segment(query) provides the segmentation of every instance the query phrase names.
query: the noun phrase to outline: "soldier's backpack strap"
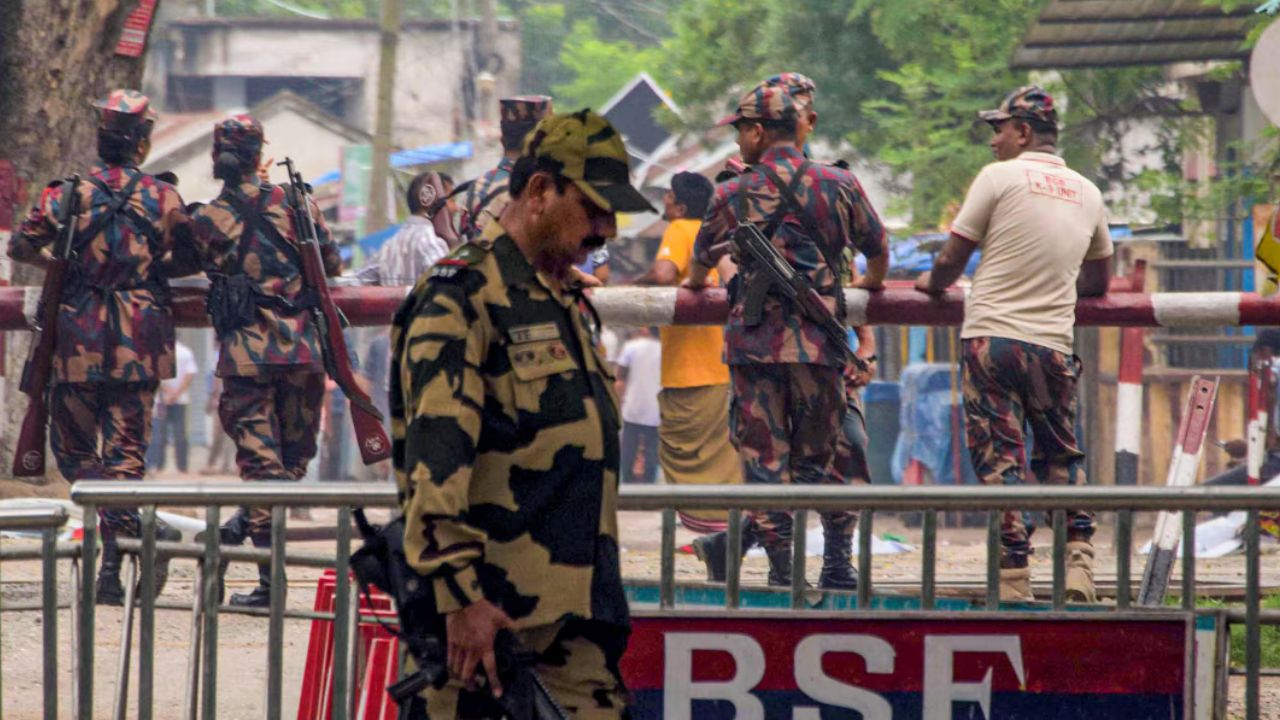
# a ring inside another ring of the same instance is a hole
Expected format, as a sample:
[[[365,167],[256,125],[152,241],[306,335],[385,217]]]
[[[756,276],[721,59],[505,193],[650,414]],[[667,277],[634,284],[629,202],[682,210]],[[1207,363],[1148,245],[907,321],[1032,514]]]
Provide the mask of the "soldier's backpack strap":
[[[784,202],[775,212],[770,222],[780,221],[787,206],[800,221],[805,232],[811,239],[836,278],[835,298],[837,319],[843,321],[847,314],[844,294],[840,280],[844,273],[844,261],[843,256],[832,257],[820,231],[816,226],[812,217],[798,197],[796,191],[812,163],[806,159],[797,169],[789,183],[784,183],[773,169],[762,163],[759,167],[762,173],[777,187]]]
[[[281,234],[278,227],[264,216],[265,211],[273,190],[272,186],[264,185],[259,192],[256,205],[252,208],[242,199],[237,191],[233,189],[223,195],[239,216],[247,229],[261,236],[286,255],[296,268],[301,269],[301,257],[298,249]],[[242,254],[244,244],[239,243]]]
[[[135,211],[128,202],[143,174],[139,172],[134,174],[118,193],[98,176],[89,176],[88,181],[99,191],[107,197],[106,212],[99,215],[77,237],[77,248],[90,241],[105,229],[108,223],[113,222],[117,215],[122,215],[136,234],[145,238],[153,255],[159,254],[159,238],[154,225]]]

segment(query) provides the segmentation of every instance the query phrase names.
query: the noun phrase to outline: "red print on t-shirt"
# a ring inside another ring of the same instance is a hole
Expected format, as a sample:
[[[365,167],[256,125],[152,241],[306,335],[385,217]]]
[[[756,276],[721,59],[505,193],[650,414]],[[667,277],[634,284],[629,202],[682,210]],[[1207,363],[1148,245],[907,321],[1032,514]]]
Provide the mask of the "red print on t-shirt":
[[[1035,194],[1069,202],[1079,205],[1082,203],[1082,185],[1079,180],[1061,177],[1037,170],[1027,169],[1026,173],[1029,190]]]

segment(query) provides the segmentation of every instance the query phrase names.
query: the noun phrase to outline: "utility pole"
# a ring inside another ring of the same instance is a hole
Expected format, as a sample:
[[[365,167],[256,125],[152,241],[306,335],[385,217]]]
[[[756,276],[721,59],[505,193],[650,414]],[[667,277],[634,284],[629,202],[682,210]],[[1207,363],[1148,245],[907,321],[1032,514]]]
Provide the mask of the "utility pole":
[[[494,119],[494,93],[496,86],[496,77],[494,73],[493,60],[497,52],[498,27],[495,0],[479,0],[481,15],[477,44],[477,53],[480,59],[477,79],[478,101],[480,106],[478,116],[481,120],[490,121]]]
[[[388,211],[387,205],[390,164],[392,122],[394,106],[393,97],[402,0],[382,0],[380,30],[380,61],[377,90],[375,128],[373,139],[372,164],[370,179],[370,195],[366,217],[365,228],[367,233],[377,232],[386,226]]]

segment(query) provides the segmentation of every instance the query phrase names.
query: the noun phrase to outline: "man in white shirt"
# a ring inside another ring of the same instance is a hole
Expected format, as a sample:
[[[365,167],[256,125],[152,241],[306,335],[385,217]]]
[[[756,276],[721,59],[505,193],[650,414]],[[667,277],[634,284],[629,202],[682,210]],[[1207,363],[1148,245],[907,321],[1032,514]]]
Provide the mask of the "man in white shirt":
[[[626,342],[617,357],[617,378],[615,387],[621,400],[621,414],[623,422],[621,441],[621,481],[654,483],[658,474],[658,431],[660,416],[658,396],[662,388],[661,381],[662,347],[654,328],[647,328]],[[644,470],[638,480],[634,472],[635,464],[641,446],[643,446]]]
[[[450,251],[448,243],[436,231],[435,215],[444,211],[447,202],[442,182],[438,174],[432,171],[427,171],[413,178],[405,195],[410,214],[394,236],[373,254],[359,274],[364,280],[383,286],[413,286],[419,276]]]
[[[1039,484],[1084,484],[1081,453],[1075,436],[1076,386],[1081,370],[1080,360],[1072,352],[1076,297],[1103,295],[1109,283],[1112,246],[1100,191],[1091,181],[1070,169],[1056,153],[1057,120],[1052,97],[1039,87],[1027,86],[1008,95],[998,109],[978,113],[995,131],[990,144],[997,161],[984,167],[973,182],[934,268],[917,279],[917,289],[934,295],[942,292],[960,276],[973,250],[982,251],[966,306],[962,331],[966,436],[973,467],[983,483],[1010,485],[1027,483],[1025,427],[1029,425],[1033,438],[1030,469]],[[1028,559],[1034,522],[1030,514],[1006,510],[1002,524],[1001,599],[1017,601],[1032,600]],[[1096,602],[1092,573],[1094,520],[1091,512],[1068,510],[1067,598],[1075,601]]]
[[[190,348],[180,341],[175,341],[175,376],[161,381],[157,395],[152,441],[148,448],[147,459],[148,470],[156,472],[164,469],[168,445],[171,441],[175,448],[175,461],[178,471],[185,474],[188,469],[187,407],[190,403],[190,387],[199,370]]]

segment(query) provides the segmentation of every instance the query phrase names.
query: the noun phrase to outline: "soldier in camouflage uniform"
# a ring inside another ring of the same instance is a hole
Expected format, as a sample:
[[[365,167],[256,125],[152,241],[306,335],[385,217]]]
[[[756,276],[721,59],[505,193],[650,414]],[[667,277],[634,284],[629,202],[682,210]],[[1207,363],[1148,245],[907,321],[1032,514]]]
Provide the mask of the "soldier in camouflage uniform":
[[[845,395],[845,414],[837,439],[830,483],[868,482],[869,474],[866,463],[867,434],[859,389],[871,379],[876,358],[874,335],[865,326],[851,330],[856,336],[856,352],[869,367],[861,371],[850,365],[844,367]],[[826,512],[820,514],[824,535],[824,559],[819,584],[823,588],[853,590],[857,588],[857,574],[851,564],[852,536],[858,517],[857,510]],[[767,78],[763,85],[787,90],[796,106],[796,128],[795,147],[806,155],[806,139],[816,126],[817,114],[813,107],[816,86],[811,79],[801,73],[785,72]],[[725,581],[727,533],[719,532],[695,539],[693,547],[697,555],[707,565],[709,581],[721,582]],[[849,285],[854,274],[852,248],[845,248],[845,274],[842,280]],[[748,533],[745,537],[754,541],[755,533]]]
[[[790,263],[805,276],[843,322],[844,317],[840,275],[845,247],[853,246],[868,257],[868,273],[857,286],[878,289],[887,270],[887,249],[883,227],[854,176],[845,170],[808,161],[797,146],[797,121],[801,110],[785,86],[763,82],[744,95],[736,113],[721,122],[735,126],[743,158],[753,169],[719,185],[695,244],[695,262],[686,285],[700,290],[710,269],[732,248],[732,233],[740,221],[757,223]],[[777,296],[767,295],[758,324],[750,324],[744,313],[744,296],[765,278],[762,272],[735,252],[741,271],[731,289],[731,311],[725,339],[733,386],[731,430],[744,462],[745,481],[751,483],[830,483],[835,448],[844,412],[843,352],[833,346],[820,329]],[[789,584],[791,519],[786,511],[757,512],[747,525],[744,542],[760,541],[770,558],[769,584]],[[851,575],[846,556],[842,571],[832,562],[831,570]],[[847,578],[835,579],[829,570],[826,584],[834,586]]]
[[[263,127],[250,115],[236,115],[214,125],[215,175],[225,183],[220,195],[194,214],[195,237],[207,275],[215,282],[235,282],[238,275],[254,289],[252,313],[241,326],[219,334],[220,351],[216,374],[224,382],[218,410],[223,429],[236,444],[236,462],[243,480],[301,480],[317,450],[317,434],[325,379],[321,350],[310,310],[316,300],[303,290],[298,234],[293,226],[289,203],[294,202],[290,189],[261,181],[257,172],[264,140]],[[222,542],[239,545],[248,537],[256,547],[270,547],[271,514],[268,508],[242,508],[222,528]],[[332,277],[340,272],[341,261],[318,207],[311,206],[326,273]],[[246,606],[269,605],[270,568],[259,565],[259,586],[249,594],[233,595],[232,604]]]
[[[153,401],[159,380],[174,377],[174,329],[162,267],[176,244],[190,244],[190,222],[176,188],[137,169],[149,150],[149,136],[155,118],[146,96],[134,90],[117,90],[99,102],[98,152],[100,158],[79,186],[80,211],[71,265],[61,299],[49,402],[51,445],[60,471],[68,480],[143,479]],[[11,240],[8,252],[14,260],[44,267],[60,231],[57,221],[63,204],[64,184],[51,182]],[[136,508],[101,509],[103,556],[97,584],[97,602],[118,605],[124,597],[119,575],[121,559],[115,540],[117,534],[138,538],[141,526]],[[176,541],[180,534],[162,525],[157,537]]]
[[[497,630],[509,627],[537,658],[537,670],[560,703],[577,719],[622,718],[627,700],[617,664],[626,645],[629,617],[620,577],[616,509],[620,422],[612,375],[601,347],[592,341],[593,309],[570,280],[575,257],[616,233],[615,212],[653,211],[648,202],[630,185],[623,139],[606,120],[587,110],[544,118],[530,135],[511,175],[511,203],[478,240],[462,245],[421,279],[394,319],[391,397],[395,469],[405,521],[405,552],[412,567],[432,581],[438,611],[445,615],[450,683],[441,691],[429,690],[415,717],[473,717],[464,707],[477,665],[494,682],[493,643]]]
[[[524,138],[540,119],[552,113],[552,98],[540,95],[529,95],[504,98],[500,100],[500,117],[501,139],[504,155],[498,165],[473,182],[465,195],[464,216],[461,223],[463,237],[470,239],[478,238],[488,223],[498,218],[509,201],[508,188],[510,174],[516,160],[522,155]]]

